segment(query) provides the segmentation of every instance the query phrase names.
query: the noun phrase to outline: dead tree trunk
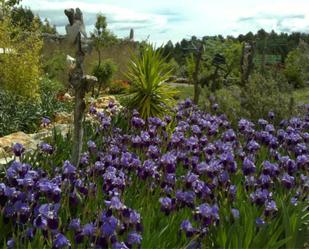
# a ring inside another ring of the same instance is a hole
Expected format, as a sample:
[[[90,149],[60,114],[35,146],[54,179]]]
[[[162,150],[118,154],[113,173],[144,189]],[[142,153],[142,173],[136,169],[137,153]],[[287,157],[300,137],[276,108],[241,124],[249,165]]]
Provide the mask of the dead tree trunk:
[[[254,55],[254,46],[252,42],[248,43],[244,43],[243,46],[241,61],[241,86],[243,87],[247,84],[249,77],[252,72],[254,68],[254,61],[253,63]]]
[[[200,84],[199,79],[199,75],[201,63],[203,47],[202,43],[197,51],[196,57],[195,70],[193,75],[194,85],[194,94],[193,103],[197,105],[199,101],[200,88],[199,85]]]
[[[84,57],[85,55],[82,46],[82,31],[83,23],[82,14],[80,10],[76,8],[76,12],[72,9],[66,11],[65,12],[69,19],[70,23],[66,28],[69,36],[69,40],[74,41],[74,45],[77,46],[76,57],[76,64],[70,73],[69,77],[69,81],[74,91],[75,98],[74,117],[74,129],[73,133],[72,156],[71,161],[75,166],[79,166],[80,158],[82,150],[83,140],[83,124],[85,109],[86,109],[85,96],[87,92],[96,81],[96,77],[84,75],[83,67]]]
[[[77,166],[79,165],[80,157],[82,149],[83,129],[83,123],[84,113],[86,106],[85,99],[84,101],[86,90],[84,85],[83,87],[83,67],[84,55],[82,51],[80,50],[81,46],[81,36],[79,33],[78,38],[78,50],[76,54],[76,66],[73,70],[72,75],[70,78],[70,83],[74,90],[75,99],[74,116],[74,125],[73,138],[72,159],[72,163]]]

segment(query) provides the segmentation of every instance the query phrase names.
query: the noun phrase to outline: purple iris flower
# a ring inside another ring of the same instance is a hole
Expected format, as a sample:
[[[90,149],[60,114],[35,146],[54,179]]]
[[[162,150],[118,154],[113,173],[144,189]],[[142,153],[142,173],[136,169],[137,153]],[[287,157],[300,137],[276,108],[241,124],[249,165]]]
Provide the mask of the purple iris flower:
[[[15,242],[13,238],[12,238],[8,240],[7,243],[7,248],[10,249],[14,249],[15,247]]]
[[[232,208],[231,211],[232,215],[234,219],[239,219],[240,215],[240,213],[238,209]]]
[[[250,140],[246,147],[248,147],[246,148],[250,151],[249,152],[253,153],[259,150],[260,146],[255,140]]]
[[[262,218],[258,217],[257,219],[256,217],[256,225],[258,226],[262,226],[266,225],[266,223]]]
[[[167,214],[170,213],[174,206],[173,200],[171,198],[167,197],[161,197],[159,200],[159,201],[161,204],[161,210]]]
[[[23,145],[19,143],[15,143],[12,148],[13,152],[14,153],[16,157],[20,157],[25,150],[24,146]]]
[[[160,155],[160,150],[157,146],[151,145],[148,147],[147,155],[151,158],[153,159],[157,159]]]
[[[112,249],[129,249],[124,242],[116,242],[112,244]]]
[[[105,201],[106,205],[110,208],[112,209],[119,210],[123,209],[125,207],[123,203],[120,201],[119,197],[115,196],[113,197],[112,197],[110,201]]]
[[[40,149],[44,152],[48,154],[52,154],[54,150],[54,149],[50,144],[46,143],[41,143],[40,145]]]
[[[74,175],[76,172],[76,167],[71,164],[67,159],[64,163],[63,167],[62,170],[63,168],[63,173],[65,176]]]
[[[269,202],[268,200],[265,204],[265,211],[264,209],[265,216],[269,216],[277,211],[278,211],[277,206],[275,201],[271,200]]]
[[[180,227],[182,231],[184,231],[185,232],[187,237],[191,237],[196,231],[196,229],[194,229],[190,221],[188,220],[183,220]]]
[[[275,116],[274,112],[270,111],[268,114],[268,118],[273,119]]]
[[[258,188],[256,191],[250,194],[250,197],[253,202],[259,205],[263,205],[271,195],[268,190],[264,189],[262,189]]]
[[[132,125],[136,128],[140,128],[144,126],[145,125],[145,121],[142,119],[138,117],[136,117],[134,116],[131,121]]]
[[[57,235],[56,233],[53,243],[53,248],[58,249],[62,248],[69,247],[71,246],[70,242],[63,234],[59,233]]]
[[[270,187],[272,183],[272,180],[270,176],[268,175],[261,174],[261,175],[258,180],[258,183],[261,187],[266,189]]]
[[[194,134],[199,135],[201,134],[201,130],[199,126],[197,125],[192,125],[191,129]]]
[[[187,191],[183,192],[179,190],[177,190],[176,193],[176,200],[190,207],[193,207],[194,205],[195,200],[196,196],[196,194],[192,191]]]
[[[133,232],[129,233],[127,240],[127,243],[130,245],[140,245],[142,240],[142,236],[138,233],[136,232]]]
[[[258,124],[263,127],[265,127],[268,123],[268,121],[264,119],[258,119]]]
[[[109,237],[115,232],[118,224],[118,219],[113,216],[109,216],[111,217],[106,217],[103,219],[103,223],[100,228],[101,233],[103,236],[108,238]]]
[[[89,113],[92,114],[96,114],[97,112],[96,108],[94,107],[96,106],[91,105],[89,109]]]
[[[197,213],[201,216],[204,221],[205,225],[209,225],[213,222],[215,222],[219,220],[220,219],[219,214],[219,210],[217,205],[210,206],[209,204],[205,203],[198,206],[197,211]]]
[[[94,141],[91,140],[87,142],[87,146],[89,151],[93,153],[96,152],[97,148],[97,147]]]
[[[295,179],[294,177],[289,175],[290,174],[285,173],[282,177],[281,180],[282,184],[288,189],[292,188],[294,185]]]
[[[267,126],[266,124],[265,131],[266,131],[272,134],[274,134],[275,130],[274,126],[272,124],[268,124]]]
[[[89,223],[85,225],[84,225],[82,229],[82,234],[85,236],[90,237],[95,235],[95,232],[96,228],[94,224],[93,223]]]
[[[80,230],[81,226],[80,221],[80,219],[76,218],[78,219],[72,219],[69,224],[68,228],[71,230],[76,231]]]
[[[58,228],[59,222],[58,215],[58,211],[60,207],[60,204],[44,204],[39,207],[39,212],[42,216],[43,218],[47,220],[47,225],[50,229],[54,230]]]
[[[236,139],[236,135],[234,131],[235,130],[230,129],[228,130],[227,131],[223,133],[222,138],[223,141],[226,142],[231,142],[235,140]]]
[[[164,168],[166,169],[167,173],[175,173],[176,167],[176,161],[177,157],[171,152],[169,152],[167,153],[162,156],[160,161]]]
[[[88,153],[83,153],[81,156],[80,163],[81,165],[85,165],[84,166],[89,164],[89,162],[90,158]]]
[[[253,162],[248,158],[246,157],[243,162],[243,166],[242,168],[244,175],[248,175],[252,174],[256,171],[256,167],[254,163],[255,162]]]
[[[263,174],[270,175],[272,177],[273,177],[279,174],[279,168],[277,163],[272,163],[268,161],[264,161],[263,164]]]
[[[41,121],[41,123],[43,127],[47,127],[51,122],[51,120],[47,117],[43,117]]]

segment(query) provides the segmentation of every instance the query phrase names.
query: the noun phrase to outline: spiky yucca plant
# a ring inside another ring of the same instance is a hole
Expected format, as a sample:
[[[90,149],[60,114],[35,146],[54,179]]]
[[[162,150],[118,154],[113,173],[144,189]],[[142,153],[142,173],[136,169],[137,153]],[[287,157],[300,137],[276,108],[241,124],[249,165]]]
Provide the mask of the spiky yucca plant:
[[[150,45],[145,48],[140,56],[133,56],[132,60],[131,60],[127,76],[131,83],[129,89],[130,98],[128,104],[129,108],[138,110],[142,118],[145,119],[152,116],[160,117],[167,113],[170,108],[175,104],[174,95],[178,92],[165,82],[170,78],[173,70],[170,65],[166,63],[166,59],[162,54],[161,50],[157,50],[152,46]]]

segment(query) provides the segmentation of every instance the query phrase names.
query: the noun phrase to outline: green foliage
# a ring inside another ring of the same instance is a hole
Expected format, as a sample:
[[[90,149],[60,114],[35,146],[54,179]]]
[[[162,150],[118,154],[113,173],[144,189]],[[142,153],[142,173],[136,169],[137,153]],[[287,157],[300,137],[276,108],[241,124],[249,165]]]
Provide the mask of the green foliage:
[[[56,26],[55,25],[51,25],[48,19],[46,17],[43,22],[41,22],[40,28],[42,33],[55,34],[57,33],[56,28]]]
[[[193,81],[193,76],[195,68],[195,59],[193,53],[192,53],[187,57],[186,58],[186,64],[185,62],[186,68],[186,76],[191,80],[189,81]]]
[[[240,99],[241,94],[241,90],[238,86],[234,85],[235,86],[230,86],[226,88],[223,88],[215,92],[216,100],[219,106],[221,112],[225,113],[232,122],[233,124],[237,124],[238,120],[241,116],[242,109]]]
[[[128,82],[120,80],[114,80],[116,81],[112,81],[109,85],[109,93],[112,94],[123,94],[127,91],[129,87]]]
[[[155,50],[152,46],[149,46],[144,49],[141,56],[139,57],[134,56],[130,64],[129,72],[127,76],[131,84],[130,87],[129,92],[131,96],[129,103],[129,107],[132,109],[137,109],[143,118],[147,118],[151,116],[162,116],[167,112],[168,108],[173,106],[174,102],[173,97],[176,92],[177,91],[165,83],[171,76],[172,69],[169,64],[167,64],[165,59],[159,50]]]
[[[288,93],[281,92],[280,85],[281,82],[277,82],[271,78],[265,78],[259,74],[255,74],[251,76],[246,87],[243,89],[241,97],[241,106],[243,110],[243,116],[250,118],[252,120],[256,120],[259,118],[266,118],[269,111],[273,111],[276,115],[276,122],[281,120],[292,114],[293,106],[290,106],[291,98],[292,96]]]
[[[117,42],[117,39],[115,35],[107,29],[107,21],[105,16],[101,14],[99,14],[96,21],[95,26],[94,33],[90,34],[93,41],[94,47],[97,52],[98,56],[98,63],[100,66],[101,62],[101,49],[104,47],[108,47]]]
[[[59,51],[55,51],[52,55],[53,56],[48,56],[48,58],[44,57],[43,59],[43,63],[42,68],[45,74],[47,74],[48,77],[52,79],[60,79],[61,77],[64,73],[66,69],[66,56],[64,52]]]
[[[289,53],[285,62],[286,67],[284,71],[285,75],[287,78],[290,84],[294,86],[296,88],[300,88],[304,87],[305,83],[305,80],[308,80],[308,66],[307,66],[309,62],[308,55],[309,53],[299,48],[293,50]]]
[[[11,13],[11,20],[13,25],[19,27],[23,30],[29,32],[31,32],[32,28],[31,28],[33,21],[36,21],[38,25],[38,31],[39,29],[42,33],[57,34],[55,25],[53,26],[52,26],[47,18],[42,22],[39,16],[34,14],[30,8],[24,8],[23,6],[19,6],[17,7],[13,7],[10,13]]]
[[[6,17],[3,21],[0,21],[0,48],[3,48],[7,50],[7,54],[0,54],[0,65],[1,69],[0,74],[0,82],[2,88],[11,92],[14,94],[20,95],[29,98],[34,99],[38,98],[40,70],[40,53],[42,46],[42,42],[40,34],[37,30],[37,23],[35,20],[31,26],[31,35],[25,35],[23,31],[19,26],[12,26],[10,17]]]
[[[12,23],[13,25],[21,27],[24,30],[28,30],[32,23],[35,17],[34,13],[28,8],[24,8],[21,6],[17,7],[15,7],[13,8],[11,13]]]
[[[238,41],[226,40],[224,42],[220,39],[213,38],[202,41],[204,45],[204,50],[202,56],[202,61],[200,70],[198,78],[199,82],[203,87],[206,86],[213,92],[221,88],[225,85],[229,85],[236,84],[240,81],[240,62],[242,45]],[[186,76],[193,82],[193,76],[195,69],[196,59],[193,53],[191,53],[185,58],[186,72]]]
[[[26,98],[21,96],[16,95],[11,92],[0,90],[0,136],[7,135],[14,132],[21,131],[28,133],[32,133],[36,131],[39,127],[42,117],[46,116],[52,118],[55,113],[58,112],[65,111],[70,112],[72,108],[71,104],[62,103],[57,100],[57,95],[58,91],[61,91],[62,87],[60,83],[49,80],[44,77],[40,83],[39,93],[40,93],[40,101],[30,101]]]
[[[108,60],[104,60],[101,64],[96,65],[93,70],[92,73],[98,80],[98,86],[99,86],[97,95],[99,95],[100,91],[102,87],[107,87],[108,85],[111,81],[114,73],[116,72],[117,68],[116,64],[111,60],[110,59],[106,59]]]

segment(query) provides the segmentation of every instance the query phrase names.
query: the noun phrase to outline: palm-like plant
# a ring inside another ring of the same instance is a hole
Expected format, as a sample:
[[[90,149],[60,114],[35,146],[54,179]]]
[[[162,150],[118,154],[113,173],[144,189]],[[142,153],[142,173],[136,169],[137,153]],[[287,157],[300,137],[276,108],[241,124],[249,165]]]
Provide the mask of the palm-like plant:
[[[145,119],[152,116],[160,117],[167,113],[168,111],[175,103],[173,96],[178,92],[165,82],[170,78],[173,70],[170,65],[166,62],[166,58],[162,56],[161,50],[157,50],[152,46],[148,45],[143,51],[140,57],[134,55],[130,64],[127,76],[131,83],[129,88],[130,98],[128,104],[130,109],[136,109],[140,112],[141,117]]]

